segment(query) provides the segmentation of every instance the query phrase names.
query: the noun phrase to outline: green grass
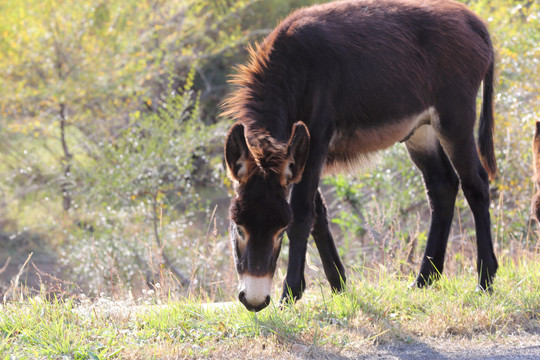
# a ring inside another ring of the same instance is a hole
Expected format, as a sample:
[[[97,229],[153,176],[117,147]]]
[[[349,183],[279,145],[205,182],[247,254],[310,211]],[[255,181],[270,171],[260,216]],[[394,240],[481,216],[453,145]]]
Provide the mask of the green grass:
[[[131,301],[118,302],[102,298],[92,301],[85,299],[71,299],[46,302],[37,297],[25,302],[3,304],[0,313],[0,359],[66,358],[71,359],[150,359],[196,357],[224,357],[232,355],[283,357],[290,356],[294,345],[331,352],[352,351],[380,342],[397,341],[413,342],[417,339],[454,336],[472,338],[481,336],[496,339],[515,333],[540,330],[540,258],[536,254],[515,264],[509,261],[501,265],[493,294],[474,292],[476,279],[474,274],[442,279],[429,289],[408,289],[412,278],[400,278],[384,269],[360,269],[348,277],[352,280],[344,294],[334,296],[329,293],[326,283],[312,284],[304,298],[293,306],[280,307],[273,302],[268,309],[256,314],[246,311],[238,302],[222,307],[205,307],[200,299],[166,300],[161,306],[155,298],[148,297],[141,306]]]

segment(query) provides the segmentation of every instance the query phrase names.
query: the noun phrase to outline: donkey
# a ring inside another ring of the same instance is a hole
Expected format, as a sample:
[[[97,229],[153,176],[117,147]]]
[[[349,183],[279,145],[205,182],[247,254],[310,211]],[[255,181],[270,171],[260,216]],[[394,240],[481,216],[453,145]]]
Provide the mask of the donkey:
[[[271,285],[285,230],[290,242],[288,266],[281,301],[300,300],[305,287],[304,269],[307,240],[312,235],[321,258],[325,274],[333,291],[341,292],[347,279],[328,224],[327,209],[318,185],[322,175],[354,168],[364,158],[397,142],[404,142],[411,158],[422,174],[431,209],[431,223],[425,252],[415,284],[418,288],[428,285],[442,273],[457,191],[460,183],[474,217],[478,252],[477,265],[480,289],[490,289],[498,266],[492,243],[489,207],[489,180],[497,173],[493,141],[493,107],[494,53],[488,31],[483,21],[463,5],[454,1],[372,0],[336,2],[300,9],[286,18],[258,45],[250,49],[250,63],[239,67],[233,82],[237,87],[225,101],[223,116],[237,120],[227,134],[224,151],[229,176],[236,189],[230,207],[230,238],[240,281],[238,298],[250,311],[259,311],[269,305]],[[478,151],[474,135],[477,91],[483,81],[483,97],[478,134]]]

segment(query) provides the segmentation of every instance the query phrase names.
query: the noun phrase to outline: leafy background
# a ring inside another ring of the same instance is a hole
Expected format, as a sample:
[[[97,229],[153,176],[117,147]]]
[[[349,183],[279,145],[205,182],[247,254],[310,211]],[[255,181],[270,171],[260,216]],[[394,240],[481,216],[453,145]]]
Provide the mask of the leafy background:
[[[223,138],[232,121],[219,117],[219,103],[230,89],[227,80],[237,64],[246,61],[245,45],[260,40],[293,9],[315,3],[307,0],[234,1],[94,0],[71,1],[49,0],[7,0],[0,3],[0,244],[0,288],[3,298],[9,297],[10,281],[32,251],[32,256],[24,272],[30,291],[37,291],[40,284],[56,295],[77,292],[115,296],[128,293],[136,297],[147,289],[166,288],[171,295],[204,294],[213,300],[233,297],[236,280],[230,255],[227,228],[227,207],[232,188],[225,174],[222,156]],[[529,205],[533,193],[531,141],[535,122],[540,116],[540,7],[536,1],[472,0],[465,3],[489,23],[497,53],[496,124],[496,153],[500,174],[491,185],[493,231],[497,255],[502,261],[516,259],[525,251],[539,253],[536,225],[531,220]],[[379,160],[357,174],[324,178],[322,186],[330,207],[339,250],[348,266],[381,266],[405,277],[418,268],[418,260],[425,244],[429,214],[421,179],[401,144],[382,152]],[[460,193],[450,243],[448,275],[474,271],[474,237],[472,217]],[[322,278],[318,256],[310,247],[308,254],[309,279]],[[277,277],[282,278],[287,251],[284,247]]]

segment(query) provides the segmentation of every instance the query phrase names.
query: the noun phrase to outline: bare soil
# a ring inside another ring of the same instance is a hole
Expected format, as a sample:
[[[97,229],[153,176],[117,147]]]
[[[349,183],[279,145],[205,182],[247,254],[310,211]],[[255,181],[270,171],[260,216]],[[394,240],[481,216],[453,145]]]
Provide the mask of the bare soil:
[[[476,360],[540,360],[540,327],[537,333],[524,333],[508,336],[493,338],[482,338],[462,339],[454,337],[450,338],[420,338],[405,342],[394,341],[380,345],[367,345],[346,350],[333,352],[316,347],[299,344],[292,345],[289,349],[285,350],[279,355],[257,357],[257,359],[318,359],[341,360],[414,360],[419,359],[442,360],[459,360],[463,359]]]
[[[349,357],[349,359],[400,359],[404,360],[423,359],[433,359],[450,360],[459,359],[496,360],[511,359],[520,360],[540,360],[540,336],[537,334],[521,334],[501,339],[487,339],[483,340],[475,339],[418,339],[410,343],[400,343],[376,347],[373,352],[356,356]]]

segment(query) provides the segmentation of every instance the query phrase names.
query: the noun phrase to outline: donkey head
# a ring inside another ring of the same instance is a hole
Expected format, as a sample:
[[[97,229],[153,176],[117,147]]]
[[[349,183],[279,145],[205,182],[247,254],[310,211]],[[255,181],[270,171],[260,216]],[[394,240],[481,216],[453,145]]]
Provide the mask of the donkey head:
[[[250,141],[246,141],[244,126],[238,122],[231,128],[227,136],[225,148],[225,155],[229,176],[235,183],[235,195],[231,202],[230,211],[230,233],[235,261],[240,280],[238,297],[248,310],[259,311],[269,304],[272,281],[280,249],[283,233],[292,220],[292,212],[287,200],[290,186],[300,181],[307,158],[309,146],[309,134],[305,125],[299,122],[293,125],[291,137],[287,144],[279,143],[267,134],[261,134],[250,137]]]

